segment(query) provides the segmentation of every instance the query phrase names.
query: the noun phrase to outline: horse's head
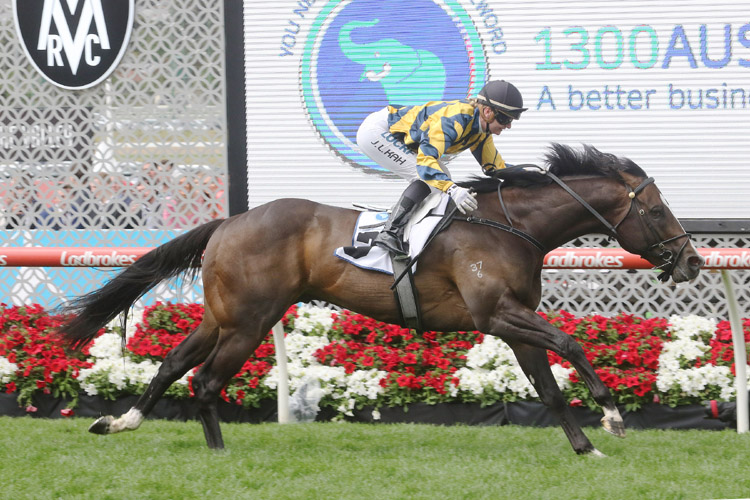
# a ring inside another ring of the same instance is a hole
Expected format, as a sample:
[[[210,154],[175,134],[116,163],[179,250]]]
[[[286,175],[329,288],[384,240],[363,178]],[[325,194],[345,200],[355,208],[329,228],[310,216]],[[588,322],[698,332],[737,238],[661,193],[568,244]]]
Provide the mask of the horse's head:
[[[598,176],[616,181],[612,186],[623,186],[614,192],[606,190],[603,194],[607,208],[603,207],[612,217],[609,222],[589,206],[590,210],[616,239],[625,250],[639,255],[664,272],[659,277],[663,282],[671,278],[676,282],[691,280],[698,275],[704,262],[690,241],[690,236],[672,213],[665,199],[650,177],[632,161],[599,151],[591,146],[585,146],[581,152],[560,144],[553,144],[547,158],[550,173],[563,176],[576,174]]]
[[[629,208],[624,218],[616,224],[617,240],[625,250],[639,255],[664,272],[658,278],[665,282],[671,277],[675,283],[694,279],[698,275],[704,263],[704,259],[698,254],[691,241],[691,235],[685,231],[670,209],[666,200],[654,183],[653,178],[633,175],[626,172],[619,173],[626,185]]]

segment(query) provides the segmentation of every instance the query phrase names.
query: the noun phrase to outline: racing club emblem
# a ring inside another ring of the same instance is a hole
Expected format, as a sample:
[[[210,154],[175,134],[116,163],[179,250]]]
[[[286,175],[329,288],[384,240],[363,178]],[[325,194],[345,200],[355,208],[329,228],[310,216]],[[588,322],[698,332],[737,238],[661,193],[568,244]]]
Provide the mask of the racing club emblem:
[[[130,37],[134,16],[134,0],[13,0],[14,14],[18,37],[30,62],[46,79],[58,86],[69,89],[83,89],[96,85],[107,77],[115,68],[124,54]]]

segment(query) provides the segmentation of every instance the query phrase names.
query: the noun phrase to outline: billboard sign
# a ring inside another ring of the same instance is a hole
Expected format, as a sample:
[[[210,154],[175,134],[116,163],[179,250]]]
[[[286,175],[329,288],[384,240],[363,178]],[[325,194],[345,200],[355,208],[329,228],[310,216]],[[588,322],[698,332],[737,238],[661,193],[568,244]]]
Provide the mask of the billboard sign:
[[[750,148],[745,132],[750,114],[750,27],[743,4],[733,0],[713,2],[710,10],[703,3],[665,0],[657,4],[631,0],[613,3],[584,0],[519,1],[491,0],[289,0],[268,5],[245,1],[245,41],[249,206],[254,206],[276,198],[294,195],[346,207],[353,201],[388,206],[394,202],[405,183],[392,179],[357,149],[354,138],[364,116],[389,104],[410,104],[473,97],[487,80],[504,79],[520,88],[529,111],[495,142],[507,163],[542,163],[550,143],[590,144],[601,150],[632,159],[657,180],[678,218],[707,220],[750,219],[750,173],[747,168]],[[461,179],[481,172],[469,153],[453,158],[449,167],[454,178]]]

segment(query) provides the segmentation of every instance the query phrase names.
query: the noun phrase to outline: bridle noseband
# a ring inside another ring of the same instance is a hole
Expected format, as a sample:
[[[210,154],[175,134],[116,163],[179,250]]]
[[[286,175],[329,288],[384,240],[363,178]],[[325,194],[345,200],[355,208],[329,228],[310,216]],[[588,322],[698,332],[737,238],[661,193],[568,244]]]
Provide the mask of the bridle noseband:
[[[654,179],[650,177],[641,182],[634,190],[626,184],[631,202],[629,210],[617,224],[612,225],[599,213],[558,177],[547,170],[546,175],[561,187],[583,206],[596,218],[602,223],[611,235],[617,239],[619,237],[618,228],[629,216],[634,209],[639,216],[639,220],[644,233],[650,232],[658,242],[648,246],[645,250],[637,252],[644,260],[648,260],[646,255],[658,248],[660,252],[657,256],[665,262],[655,268],[663,271],[657,278],[665,283],[671,276],[678,262],[692,235],[688,232],[669,238],[663,239],[651,221],[646,215],[646,211],[642,207],[637,197],[648,185],[654,183]],[[686,238],[676,255],[671,251],[665,245],[681,238]]]

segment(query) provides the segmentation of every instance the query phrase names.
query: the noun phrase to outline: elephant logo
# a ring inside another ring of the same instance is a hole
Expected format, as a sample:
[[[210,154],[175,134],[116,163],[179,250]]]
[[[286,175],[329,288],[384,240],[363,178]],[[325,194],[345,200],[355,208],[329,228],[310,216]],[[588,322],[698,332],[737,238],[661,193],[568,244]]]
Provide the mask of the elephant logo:
[[[458,0],[411,0],[408,9],[403,8],[403,0],[329,0],[314,20],[305,43],[300,74],[302,99],[309,118],[317,132],[331,150],[348,164],[367,172],[390,177],[391,175],[360,152],[355,145],[357,129],[367,115],[388,105],[416,105],[432,100],[463,99],[475,95],[487,80],[488,71],[487,60],[477,28]]]
[[[389,104],[414,105],[427,101],[442,99],[446,80],[445,66],[436,55],[428,50],[418,49],[405,45],[393,38],[386,38],[368,43],[358,44],[352,41],[351,34],[354,29],[375,27],[380,21],[376,19],[370,22],[351,21],[344,25],[338,35],[340,49],[348,59],[365,67],[359,81],[366,79],[372,82],[377,82],[382,86]]]

